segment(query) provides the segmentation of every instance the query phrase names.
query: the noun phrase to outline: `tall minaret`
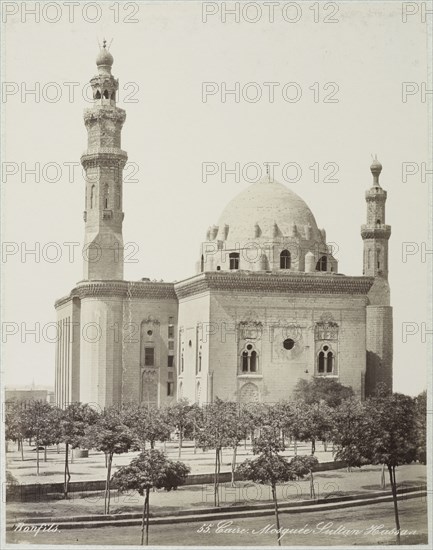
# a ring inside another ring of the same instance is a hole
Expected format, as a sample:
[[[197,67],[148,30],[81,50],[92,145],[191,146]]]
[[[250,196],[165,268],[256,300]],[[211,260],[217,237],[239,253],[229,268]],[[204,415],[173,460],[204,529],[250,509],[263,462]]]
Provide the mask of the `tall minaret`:
[[[85,223],[84,264],[84,280],[123,280],[123,248],[122,225],[124,214],[122,210],[122,176],[127,157],[127,153],[121,150],[121,130],[126,117],[125,111],[116,106],[116,95],[118,88],[118,82],[110,72],[114,59],[107,49],[105,40],[96,60],[99,73],[90,80],[93,93],[93,107],[84,111],[84,120],[88,133],[88,149],[80,158],[86,174],[85,203],[84,219]]]
[[[373,176],[373,186],[366,192],[367,212],[367,223],[362,226],[361,233],[364,245],[363,274],[368,276],[381,277],[388,280],[388,242],[391,233],[391,229],[389,225],[385,225],[385,205],[387,197],[387,192],[383,190],[379,183],[379,177],[382,170],[382,166],[376,157],[370,168]]]
[[[392,308],[390,304],[390,290],[388,280],[388,243],[391,233],[391,227],[385,224],[385,205],[388,193],[379,185],[379,177],[382,170],[382,166],[376,157],[370,168],[373,176],[373,186],[367,191],[365,196],[367,204],[367,223],[361,227],[361,235],[364,242],[363,274],[374,278],[374,282],[368,294],[368,304],[366,308],[366,350],[367,354],[366,363],[365,392],[366,396],[374,394],[379,383],[384,384],[392,391],[393,372],[392,368],[393,354],[393,329]]]

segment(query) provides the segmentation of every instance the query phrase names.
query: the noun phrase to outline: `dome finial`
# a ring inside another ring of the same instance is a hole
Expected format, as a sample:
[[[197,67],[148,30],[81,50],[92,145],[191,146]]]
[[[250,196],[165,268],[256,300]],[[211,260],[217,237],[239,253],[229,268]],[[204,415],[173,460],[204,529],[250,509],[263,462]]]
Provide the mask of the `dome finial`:
[[[373,176],[373,184],[374,186],[378,186],[380,187],[379,181],[379,177],[382,170],[382,166],[380,162],[379,162],[377,158],[377,154],[375,154],[374,159],[372,154],[373,161],[370,167],[371,172]]]
[[[107,41],[104,37],[102,45],[102,49],[100,46],[100,50],[96,59],[96,63],[100,73],[107,74],[111,74],[111,68],[114,62],[114,59],[109,50],[112,40],[107,48]]]

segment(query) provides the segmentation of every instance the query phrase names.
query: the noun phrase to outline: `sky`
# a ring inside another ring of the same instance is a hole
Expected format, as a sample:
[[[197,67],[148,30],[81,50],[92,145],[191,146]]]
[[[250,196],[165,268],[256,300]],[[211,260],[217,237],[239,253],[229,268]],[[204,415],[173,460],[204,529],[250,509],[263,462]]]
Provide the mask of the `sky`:
[[[254,162],[263,176],[266,162],[277,162],[274,177],[305,199],[330,242],[336,243],[340,274],[362,275],[362,242],[359,228],[366,220],[365,190],[371,186],[370,164],[375,153],[384,167],[379,181],[388,193],[387,222],[392,228],[389,253],[389,278],[394,316],[394,390],[414,395],[426,388],[428,357],[432,341],[428,289],[431,260],[428,221],[431,213],[429,142],[429,89],[427,27],[421,11],[398,2],[275,2],[273,18],[269,6],[253,2],[246,12],[242,4],[206,2],[122,2],[80,3],[73,13],[62,2],[44,10],[44,2],[36,3],[36,14],[26,13],[22,3],[3,8],[2,263],[2,379],[6,385],[53,384],[55,347],[51,323],[55,321],[54,301],[67,294],[82,277],[84,178],[78,161],[87,144],[82,110],[89,107],[88,82],[96,72],[95,59],[104,36],[114,57],[113,73],[119,80],[119,105],[128,113],[122,134],[122,147],[130,157],[124,175],[124,240],[132,254],[125,266],[125,279],[181,280],[194,275],[200,246],[210,225],[216,224],[225,205],[255,179]]]

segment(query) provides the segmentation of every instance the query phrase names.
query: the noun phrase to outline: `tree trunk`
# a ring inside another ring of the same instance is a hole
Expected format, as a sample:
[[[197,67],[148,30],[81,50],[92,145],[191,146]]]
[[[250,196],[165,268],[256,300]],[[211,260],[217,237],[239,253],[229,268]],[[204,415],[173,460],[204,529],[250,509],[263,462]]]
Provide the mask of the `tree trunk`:
[[[297,456],[297,441],[295,438],[294,443],[294,455]]]
[[[60,447],[58,443],[56,447],[57,447],[57,454],[61,453],[60,452]]]
[[[215,455],[215,464],[214,485],[214,507],[219,506],[219,493],[218,489],[219,473],[219,461],[220,455],[219,450],[220,449],[216,448]]]
[[[324,451],[325,452],[327,452],[328,448],[327,450],[327,441],[323,441]]]
[[[314,486],[314,479],[312,470],[310,470],[310,498],[314,499],[316,498]]]
[[[311,442],[311,454],[314,455],[315,453],[315,439],[312,439]]]
[[[37,475],[39,475],[39,442],[37,437],[36,440],[36,444],[37,460]]]
[[[382,464],[381,477],[381,488],[384,489],[386,488],[385,471],[385,464]]]
[[[24,440],[22,437],[20,441],[21,453],[21,458],[23,462],[24,460],[24,451],[23,446],[24,448],[23,442],[24,444]]]
[[[180,429],[179,434],[179,440],[178,453],[178,457],[181,458],[181,453],[183,440],[183,436],[182,429]]]
[[[71,448],[71,464],[73,464],[74,453],[74,449],[72,446]]]
[[[44,462],[47,462],[47,450],[45,445],[44,448]]]
[[[400,527],[398,508],[397,499],[397,491],[395,473],[395,466],[388,465],[388,468],[392,491],[394,506],[395,521],[397,532],[397,544],[399,545],[401,544]]]
[[[64,482],[64,498],[67,498],[68,494],[68,485],[70,480],[69,463],[69,443],[66,443],[65,452],[65,461]]]
[[[146,521],[147,503],[147,499],[145,495],[142,515],[141,538],[141,545],[145,544],[144,543],[144,536]]]
[[[111,472],[113,453],[108,453],[108,461],[107,474],[105,492],[105,501],[104,512],[105,514],[109,514],[110,506],[110,482]]]
[[[278,545],[281,546],[280,531],[279,515],[278,510],[278,506],[276,492],[276,487],[274,483],[272,486],[272,494],[274,505],[276,523],[277,529],[277,533]]]
[[[237,449],[237,445],[235,445],[233,449],[232,467],[231,470],[231,487],[235,487],[235,475],[236,463]]]
[[[146,499],[147,503],[146,508],[146,545],[148,545],[149,541],[149,517],[150,513],[149,506],[149,488],[147,488],[146,491]]]

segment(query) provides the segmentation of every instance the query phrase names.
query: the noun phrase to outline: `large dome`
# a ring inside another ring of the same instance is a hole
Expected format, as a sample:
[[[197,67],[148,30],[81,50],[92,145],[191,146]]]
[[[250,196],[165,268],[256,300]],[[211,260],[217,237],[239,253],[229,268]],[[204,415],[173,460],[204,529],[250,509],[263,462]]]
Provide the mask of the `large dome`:
[[[306,231],[311,231],[309,240],[323,242],[323,236],[319,231],[314,216],[305,202],[296,194],[281,183],[265,179],[251,185],[230,201],[222,213],[218,224],[220,232],[226,227],[226,239],[232,242],[244,243],[254,237],[256,227],[256,236],[275,236],[275,231],[281,236],[293,235],[294,226],[296,226],[296,232],[303,236]]]

